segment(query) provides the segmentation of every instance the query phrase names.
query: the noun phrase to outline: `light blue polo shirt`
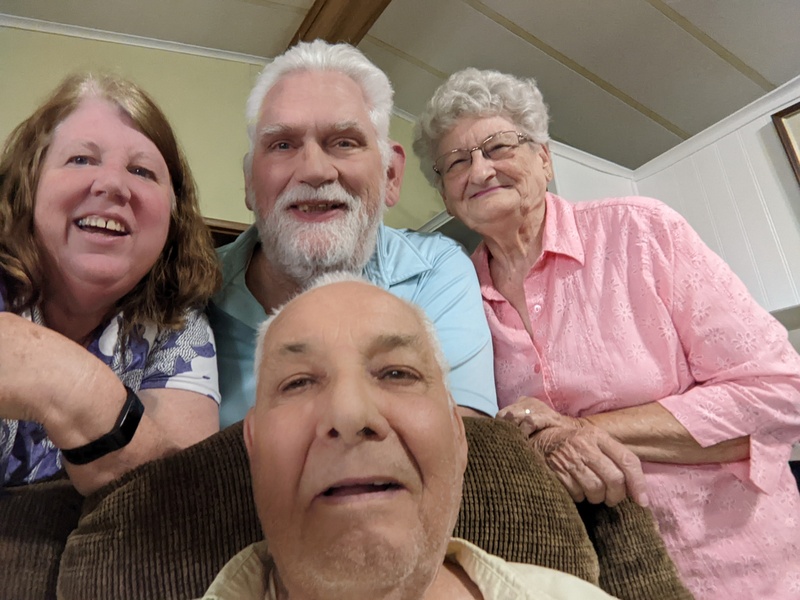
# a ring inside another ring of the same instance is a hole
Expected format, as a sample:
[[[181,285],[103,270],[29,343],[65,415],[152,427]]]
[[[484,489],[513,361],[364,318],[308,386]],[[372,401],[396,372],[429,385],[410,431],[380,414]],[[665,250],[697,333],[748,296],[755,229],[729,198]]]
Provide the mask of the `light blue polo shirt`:
[[[445,354],[451,369],[449,377],[450,388],[457,404],[494,416],[497,410],[491,338],[484,311],[478,282],[472,263],[457,243],[439,234],[421,233],[394,229],[380,225],[376,250],[364,270],[364,277],[386,290],[423,308],[436,327]],[[216,339],[221,395],[220,418],[222,428],[242,419],[254,402],[255,388],[253,365],[258,327],[267,317],[263,308],[247,288],[245,280],[246,269],[258,240],[257,231],[253,225],[233,242],[219,249],[223,273],[223,287],[213,298],[208,310],[210,320]]]

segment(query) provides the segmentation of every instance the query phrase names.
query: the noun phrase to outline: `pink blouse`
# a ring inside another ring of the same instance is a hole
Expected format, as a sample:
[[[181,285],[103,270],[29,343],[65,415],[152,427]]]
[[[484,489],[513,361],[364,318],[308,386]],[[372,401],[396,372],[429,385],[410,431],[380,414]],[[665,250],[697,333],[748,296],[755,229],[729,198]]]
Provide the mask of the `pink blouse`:
[[[533,332],[532,340],[515,310],[493,286],[484,244],[473,254],[494,346],[499,407],[514,403],[522,395],[540,398],[562,414],[587,415],[658,401],[677,418],[704,447],[749,434],[751,459],[729,464],[688,465],[644,463],[651,506],[667,546],[684,579],[698,599],[800,599],[800,494],[788,466],[792,443],[800,439],[800,358],[788,342],[785,330],[757,304],[730,268],[701,241],[681,216],[655,200],[637,197],[604,200],[574,205],[548,193],[542,253],[523,283]]]

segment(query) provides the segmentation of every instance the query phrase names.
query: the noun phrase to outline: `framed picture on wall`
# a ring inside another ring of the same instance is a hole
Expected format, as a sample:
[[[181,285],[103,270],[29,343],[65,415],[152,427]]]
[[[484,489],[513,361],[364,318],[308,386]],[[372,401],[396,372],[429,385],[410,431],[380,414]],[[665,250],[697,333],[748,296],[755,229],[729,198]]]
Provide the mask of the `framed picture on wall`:
[[[778,112],[774,113],[771,117],[798,181],[800,184],[800,100],[794,104]]]
[[[249,224],[224,220],[208,218],[203,219],[211,231],[215,246],[218,247],[234,241],[238,235],[248,228]]]

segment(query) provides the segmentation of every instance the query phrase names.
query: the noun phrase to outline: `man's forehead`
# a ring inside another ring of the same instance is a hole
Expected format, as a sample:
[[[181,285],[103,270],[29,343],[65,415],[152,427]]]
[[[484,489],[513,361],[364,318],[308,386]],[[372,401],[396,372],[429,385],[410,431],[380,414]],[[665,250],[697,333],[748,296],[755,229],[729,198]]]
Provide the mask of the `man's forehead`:
[[[274,350],[295,353],[305,351],[327,336],[345,332],[365,350],[371,349],[375,351],[388,350],[394,347],[411,347],[426,351],[430,346],[425,328],[418,315],[404,302],[387,292],[368,284],[357,282],[340,282],[317,288],[297,298],[288,304],[268,330],[265,343]]]
[[[335,122],[353,121],[360,122],[369,115],[369,106],[361,86],[346,74],[336,71],[314,70],[304,70],[288,73],[281,76],[263,99],[259,121],[262,126],[277,124],[289,125],[324,120]]]

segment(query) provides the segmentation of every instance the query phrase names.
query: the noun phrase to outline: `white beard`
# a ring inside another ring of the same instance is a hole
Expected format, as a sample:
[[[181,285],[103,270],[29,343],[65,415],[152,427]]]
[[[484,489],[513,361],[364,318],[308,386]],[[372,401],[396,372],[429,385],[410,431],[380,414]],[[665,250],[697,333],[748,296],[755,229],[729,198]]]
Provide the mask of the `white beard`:
[[[317,189],[307,184],[300,184],[282,193],[277,199],[272,211],[266,216],[261,215],[255,202],[258,233],[266,258],[291,278],[302,285],[325,273],[339,271],[360,274],[375,250],[378,228],[385,211],[384,197],[386,184],[385,180],[381,183],[379,207],[371,215],[366,204],[362,199],[348,193],[337,181]],[[348,207],[342,216],[323,223],[306,223],[295,220],[288,215],[287,207],[302,200],[343,203]]]

